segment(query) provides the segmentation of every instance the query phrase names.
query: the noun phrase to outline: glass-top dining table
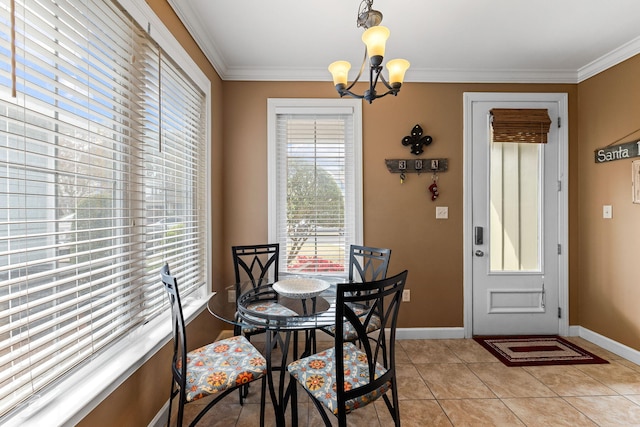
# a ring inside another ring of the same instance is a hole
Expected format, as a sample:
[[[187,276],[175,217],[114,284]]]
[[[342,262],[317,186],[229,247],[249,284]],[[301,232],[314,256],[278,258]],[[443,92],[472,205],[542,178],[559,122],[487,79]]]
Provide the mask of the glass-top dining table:
[[[269,393],[274,407],[276,426],[286,426],[285,412],[290,399],[292,405],[297,405],[295,394],[291,394],[291,387],[295,387],[295,381],[291,381],[286,369],[287,363],[316,352],[316,329],[333,325],[335,321],[336,284],[346,282],[346,278],[336,277],[321,277],[320,281],[306,277],[292,276],[283,276],[275,284],[268,280],[250,281],[231,285],[213,294],[208,301],[208,310],[216,317],[234,326],[235,329],[244,328],[265,328],[265,356],[267,363],[267,377]],[[299,332],[304,332],[304,350],[298,355]],[[299,281],[303,282],[304,288],[297,292],[293,286],[282,287],[284,283],[295,285]],[[273,361],[273,351],[278,346],[281,352],[280,360]],[[288,360],[290,345],[292,350],[291,360]],[[292,418],[292,425],[297,426],[297,420]],[[314,288],[314,284],[318,284],[319,288]],[[279,378],[276,382],[276,372]]]

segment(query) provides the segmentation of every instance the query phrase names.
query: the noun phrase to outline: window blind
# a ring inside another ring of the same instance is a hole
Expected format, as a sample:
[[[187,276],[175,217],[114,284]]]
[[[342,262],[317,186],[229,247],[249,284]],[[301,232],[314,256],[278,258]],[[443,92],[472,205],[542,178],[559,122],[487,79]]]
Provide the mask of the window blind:
[[[205,237],[203,233],[205,190],[204,95],[130,17],[114,2],[98,0],[15,0],[15,13],[5,1],[0,7],[0,416],[163,310],[166,300],[157,274],[161,265],[167,260],[180,278],[184,295],[204,284]]]
[[[285,250],[281,260],[281,271],[295,273],[337,274],[345,271],[348,244],[355,240],[355,208],[356,204],[355,181],[354,132],[352,115],[347,113],[310,114],[280,113],[276,117],[277,200],[276,213],[277,223],[276,230],[277,240]]]
[[[495,108],[491,110],[493,135],[492,138],[493,142],[530,143],[547,143],[547,138],[551,121],[547,109],[507,109]]]

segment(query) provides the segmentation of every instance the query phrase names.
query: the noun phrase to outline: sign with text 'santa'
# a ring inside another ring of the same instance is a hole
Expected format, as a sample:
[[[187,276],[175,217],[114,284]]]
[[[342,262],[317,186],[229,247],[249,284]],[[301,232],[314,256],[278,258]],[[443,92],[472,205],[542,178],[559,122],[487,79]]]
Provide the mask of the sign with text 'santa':
[[[595,150],[595,163],[603,163],[618,160],[627,159],[635,157],[640,157],[640,140],[622,144],[609,146]]]

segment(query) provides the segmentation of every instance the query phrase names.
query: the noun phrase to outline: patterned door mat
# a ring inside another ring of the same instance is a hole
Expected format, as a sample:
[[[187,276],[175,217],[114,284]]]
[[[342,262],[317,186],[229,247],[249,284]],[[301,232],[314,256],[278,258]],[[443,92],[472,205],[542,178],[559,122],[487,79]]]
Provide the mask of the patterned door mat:
[[[601,364],[609,362],[558,336],[479,336],[473,338],[507,366],[529,366],[552,365],[583,364]]]

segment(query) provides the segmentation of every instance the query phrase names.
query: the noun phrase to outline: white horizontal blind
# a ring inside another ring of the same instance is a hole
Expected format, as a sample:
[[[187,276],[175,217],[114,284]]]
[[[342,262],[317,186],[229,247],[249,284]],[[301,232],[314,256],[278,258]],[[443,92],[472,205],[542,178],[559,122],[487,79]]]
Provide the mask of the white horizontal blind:
[[[180,275],[183,294],[204,282],[204,240],[197,227],[203,219],[203,167],[204,133],[201,118],[205,98],[147,36],[114,2],[99,0],[15,0],[15,17],[6,1],[0,7],[0,416],[85,360],[158,313],[166,302],[157,274],[162,263],[168,260]],[[11,97],[14,80],[16,97]]]
[[[198,89],[182,76],[178,68],[163,54],[160,58],[161,83],[160,94],[160,128],[147,127],[143,145],[145,205],[146,234],[145,240],[147,270],[156,273],[164,262],[168,262],[172,272],[179,277],[181,295],[186,295],[204,283],[206,260],[204,247],[206,240],[206,142],[204,97]],[[159,304],[166,300],[164,288],[158,286],[157,274],[152,274],[147,280],[145,302],[155,310],[163,307]]]
[[[353,143],[354,135],[352,114],[347,113],[303,114],[280,113],[276,114],[276,150],[277,174],[276,193],[278,198],[276,210],[276,237],[282,248],[287,248],[281,256],[281,271],[293,273],[340,274],[346,271],[346,260],[348,244],[354,241],[355,230],[354,151]]]

